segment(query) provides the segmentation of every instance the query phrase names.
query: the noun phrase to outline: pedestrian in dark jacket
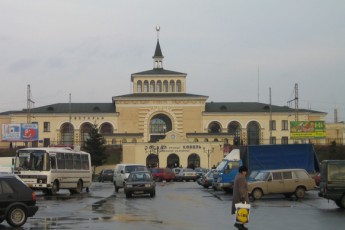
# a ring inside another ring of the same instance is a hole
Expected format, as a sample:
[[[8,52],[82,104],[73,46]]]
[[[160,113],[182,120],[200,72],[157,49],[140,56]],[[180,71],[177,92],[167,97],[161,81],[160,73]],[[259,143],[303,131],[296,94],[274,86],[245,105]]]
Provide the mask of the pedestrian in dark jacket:
[[[239,168],[239,172],[235,178],[234,183],[233,190],[232,209],[232,214],[235,214],[236,211],[235,204],[242,202],[242,203],[246,202],[249,203],[248,190],[248,186],[247,182],[246,177],[248,170],[246,166],[242,166]],[[244,226],[244,224],[235,223],[235,227],[236,227],[242,230],[244,229],[248,229]]]

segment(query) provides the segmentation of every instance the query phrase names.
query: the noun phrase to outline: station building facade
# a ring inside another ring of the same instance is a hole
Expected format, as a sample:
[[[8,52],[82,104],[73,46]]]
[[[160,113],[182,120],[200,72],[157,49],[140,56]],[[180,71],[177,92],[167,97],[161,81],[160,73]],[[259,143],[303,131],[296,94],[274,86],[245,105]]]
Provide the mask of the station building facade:
[[[297,112],[299,121],[324,121],[327,114],[323,112],[303,109],[296,110],[292,108],[256,102],[207,102],[209,96],[190,94],[186,92],[186,73],[167,70],[163,68],[163,57],[159,41],[158,39],[153,58],[154,64],[152,69],[145,71],[131,74],[132,93],[113,97],[111,103],[59,103],[35,108],[30,110],[30,122],[39,124],[39,141],[31,144],[35,146],[66,145],[84,145],[92,125],[96,124],[105,139],[108,146],[119,146],[123,149],[121,158],[123,163],[141,163],[153,167],[157,166],[164,167],[200,167],[209,168],[221,161],[224,156],[235,145],[286,144],[295,142],[290,139],[290,121],[294,121]],[[20,111],[9,111],[0,113],[0,124],[28,123],[28,112],[26,108]],[[10,143],[1,141],[0,148],[24,146],[24,142]]]

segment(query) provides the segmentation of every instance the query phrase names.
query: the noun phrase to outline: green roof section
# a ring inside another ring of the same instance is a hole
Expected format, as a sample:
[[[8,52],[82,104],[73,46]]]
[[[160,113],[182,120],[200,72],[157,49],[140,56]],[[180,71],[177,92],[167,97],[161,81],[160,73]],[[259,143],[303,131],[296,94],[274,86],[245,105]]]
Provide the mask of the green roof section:
[[[256,102],[208,102],[205,106],[205,112],[210,112],[208,113],[217,112],[244,112],[242,113],[249,112],[270,112],[270,106],[269,104],[262,103]],[[287,106],[283,106],[271,105],[272,111],[273,112],[289,112],[294,113],[295,109]],[[321,113],[325,113],[323,112],[310,110],[302,109],[298,109],[298,112],[304,112]]]
[[[95,113],[115,113],[116,109],[114,103],[56,103],[58,104],[53,104],[45,106],[34,108],[33,108],[29,111],[33,114],[39,114],[60,113],[86,113],[90,114]],[[27,113],[27,109],[24,109],[20,111],[11,111],[0,113],[0,115],[16,114]]]

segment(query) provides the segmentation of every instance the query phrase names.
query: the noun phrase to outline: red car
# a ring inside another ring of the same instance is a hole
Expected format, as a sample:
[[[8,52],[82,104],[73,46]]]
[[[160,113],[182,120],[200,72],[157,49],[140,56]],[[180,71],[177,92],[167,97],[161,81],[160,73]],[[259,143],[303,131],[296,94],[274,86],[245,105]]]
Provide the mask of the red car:
[[[162,181],[164,180],[168,182],[171,181],[175,180],[175,173],[171,170],[173,169],[167,168],[154,168],[150,170],[152,176],[155,181]]]

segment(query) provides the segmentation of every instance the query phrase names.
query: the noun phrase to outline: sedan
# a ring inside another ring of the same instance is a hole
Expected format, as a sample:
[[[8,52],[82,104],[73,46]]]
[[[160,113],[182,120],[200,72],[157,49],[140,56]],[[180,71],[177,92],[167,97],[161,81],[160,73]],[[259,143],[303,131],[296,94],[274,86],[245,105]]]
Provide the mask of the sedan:
[[[124,191],[126,195],[126,198],[130,198],[133,195],[141,195],[148,194],[152,197],[154,197],[156,193],[156,185],[150,172],[148,171],[134,171],[129,174],[128,178],[125,183],[124,187]]]
[[[199,178],[198,177],[196,173],[193,169],[187,168],[183,168],[178,172],[180,173],[176,174],[176,180],[179,181],[187,181],[191,180],[195,181]]]
[[[112,169],[105,169],[101,171],[98,179],[99,182],[103,182],[108,181],[113,182],[113,180],[114,170]]]

